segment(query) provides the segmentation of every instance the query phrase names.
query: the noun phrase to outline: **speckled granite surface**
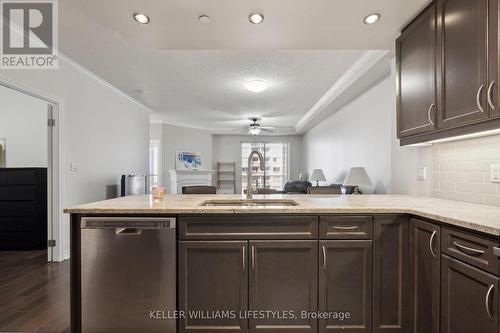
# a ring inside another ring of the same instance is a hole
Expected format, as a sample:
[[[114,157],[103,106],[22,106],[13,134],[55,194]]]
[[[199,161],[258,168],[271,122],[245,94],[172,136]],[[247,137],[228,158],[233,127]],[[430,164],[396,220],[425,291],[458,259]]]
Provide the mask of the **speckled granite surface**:
[[[65,213],[138,214],[215,214],[250,213],[289,214],[297,213],[306,214],[333,214],[337,213],[348,214],[369,214],[406,213],[431,219],[500,237],[500,207],[481,205],[433,198],[402,195],[350,195],[346,196],[336,195],[255,195],[254,199],[289,199],[297,202],[299,206],[266,206],[235,207],[227,206],[206,207],[199,204],[206,200],[215,200],[240,199],[244,197],[237,195],[167,195],[164,201],[154,201],[150,195],[127,197],[91,203],[71,208],[65,209]]]

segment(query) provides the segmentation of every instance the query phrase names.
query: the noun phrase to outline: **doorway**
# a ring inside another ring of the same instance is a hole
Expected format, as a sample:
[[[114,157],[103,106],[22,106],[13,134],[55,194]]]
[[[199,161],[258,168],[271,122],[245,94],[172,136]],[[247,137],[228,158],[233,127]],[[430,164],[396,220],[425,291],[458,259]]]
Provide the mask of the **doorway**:
[[[56,251],[59,226],[58,201],[58,178],[56,173],[59,162],[59,150],[57,144],[59,136],[57,131],[58,103],[47,99],[23,89],[0,82],[0,206],[5,206],[0,215],[1,224],[0,231],[0,251],[35,251],[37,255],[46,257],[48,263],[61,258]]]

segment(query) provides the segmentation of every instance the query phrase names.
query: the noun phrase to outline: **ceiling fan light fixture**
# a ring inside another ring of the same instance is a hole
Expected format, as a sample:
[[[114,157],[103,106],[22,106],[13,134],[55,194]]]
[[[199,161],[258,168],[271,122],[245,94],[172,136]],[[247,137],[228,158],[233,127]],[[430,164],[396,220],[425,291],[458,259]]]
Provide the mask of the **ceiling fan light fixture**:
[[[249,130],[249,134],[254,135],[254,136],[260,134],[261,130],[258,126],[251,126]]]
[[[259,93],[264,91],[267,89],[269,85],[266,81],[262,80],[251,80],[246,82],[245,81],[245,85],[248,90],[255,93]]]

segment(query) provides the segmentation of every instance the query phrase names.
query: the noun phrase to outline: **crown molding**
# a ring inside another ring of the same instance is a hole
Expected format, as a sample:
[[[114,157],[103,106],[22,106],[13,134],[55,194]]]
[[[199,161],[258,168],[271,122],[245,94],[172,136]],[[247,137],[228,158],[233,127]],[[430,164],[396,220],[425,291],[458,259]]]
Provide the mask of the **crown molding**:
[[[91,79],[100,85],[112,91],[119,96],[140,107],[144,111],[151,113],[155,112],[152,109],[115,86],[98,75],[85,67],[81,65],[70,57],[65,54],[58,49],[56,49],[56,54],[59,60],[67,64],[71,68],[77,72]],[[16,24],[11,24],[11,32],[12,32],[24,38],[24,34],[23,29]],[[5,22],[3,22],[3,27],[5,26]]]
[[[357,82],[368,72],[390,53],[389,51],[383,50],[370,50],[363,53],[360,57],[333,85],[318,101],[297,123],[294,127],[297,134],[304,131],[305,127],[309,124],[324,111],[324,109],[350,88],[353,84]]]

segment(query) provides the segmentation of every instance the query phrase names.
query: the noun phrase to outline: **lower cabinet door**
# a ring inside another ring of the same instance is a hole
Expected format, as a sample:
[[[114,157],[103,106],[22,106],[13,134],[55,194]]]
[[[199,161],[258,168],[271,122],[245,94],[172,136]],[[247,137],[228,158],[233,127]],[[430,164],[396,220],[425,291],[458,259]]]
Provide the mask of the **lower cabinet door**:
[[[250,258],[249,263],[249,307],[252,311],[249,321],[249,332],[272,333],[276,332],[289,333],[302,333],[317,332],[317,319],[312,315],[317,313],[317,275],[318,241],[249,241]]]
[[[410,272],[411,284],[410,288],[411,292],[410,302],[411,326],[411,333],[439,333],[440,290],[440,226],[414,219],[410,219]]]
[[[248,321],[240,313],[245,313],[248,308],[248,298],[247,241],[181,241],[179,245],[179,310],[184,312],[183,317],[179,318],[179,332],[219,333],[248,332]]]
[[[497,301],[498,297],[498,277],[490,274],[447,256],[442,254],[441,318],[441,333],[497,333],[498,325]]]
[[[410,293],[409,286],[409,234],[408,217],[403,215],[376,216],[374,220],[373,260],[373,284],[374,288],[373,329],[373,333],[405,333],[409,332],[409,298]]]
[[[372,240],[339,240],[337,241],[320,241],[319,276],[319,313],[324,317],[319,319],[319,333],[334,332],[341,332],[364,333],[372,332]]]

